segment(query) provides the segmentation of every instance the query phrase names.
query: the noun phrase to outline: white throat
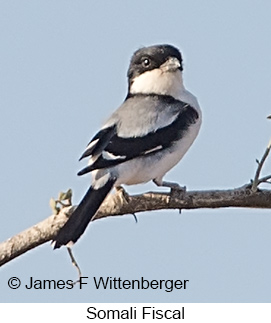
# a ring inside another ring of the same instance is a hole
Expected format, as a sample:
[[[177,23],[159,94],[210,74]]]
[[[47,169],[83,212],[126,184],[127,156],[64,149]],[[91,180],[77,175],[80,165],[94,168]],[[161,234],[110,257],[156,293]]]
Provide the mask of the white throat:
[[[140,93],[147,94],[151,93],[163,95],[170,95],[176,99],[180,97],[180,93],[184,90],[183,80],[181,71],[179,70],[172,72],[164,72],[158,68],[153,70],[146,72],[136,77],[133,81],[130,88],[130,94],[136,94]]]

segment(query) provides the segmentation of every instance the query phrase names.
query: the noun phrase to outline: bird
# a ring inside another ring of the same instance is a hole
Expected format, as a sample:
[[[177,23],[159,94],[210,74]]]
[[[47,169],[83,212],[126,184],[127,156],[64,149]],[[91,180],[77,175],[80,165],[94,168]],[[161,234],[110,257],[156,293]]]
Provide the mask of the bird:
[[[80,238],[102,203],[113,188],[117,188],[123,185],[133,185],[151,181],[158,186],[163,186],[176,189],[176,183],[167,182],[163,180],[164,175],[181,160],[198,135],[202,120],[202,114],[197,98],[184,87],[183,78],[183,61],[181,52],[176,47],[166,44],[142,47],[135,51],[131,58],[127,74],[128,82],[128,92],[124,101],[120,106],[103,125],[100,130],[90,141],[80,159],[89,158],[88,165],[79,172],[79,176],[89,173],[92,175],[92,183],[82,200],[53,240],[53,248],[57,249],[64,245],[71,246]]]

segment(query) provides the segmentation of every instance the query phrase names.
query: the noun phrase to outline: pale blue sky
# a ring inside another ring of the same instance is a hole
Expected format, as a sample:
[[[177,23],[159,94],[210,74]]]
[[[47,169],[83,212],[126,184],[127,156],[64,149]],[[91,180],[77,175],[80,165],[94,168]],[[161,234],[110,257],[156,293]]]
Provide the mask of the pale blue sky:
[[[87,143],[108,115],[122,103],[127,91],[126,71],[132,54],[139,46],[163,43],[175,45],[182,51],[184,59],[184,79],[187,88],[198,97],[203,113],[203,125],[198,139],[180,164],[166,176],[166,180],[174,180],[192,190],[233,188],[245,184],[253,177],[256,167],[255,159],[262,156],[271,134],[271,124],[265,117],[271,113],[271,47],[270,42],[271,20],[271,1],[210,1],[141,1],[63,1],[0,1],[0,41],[1,45],[0,74],[0,141],[1,151],[0,170],[1,192],[0,198],[1,212],[0,240],[4,240],[40,221],[50,215],[49,199],[61,190],[74,189],[74,203],[78,202],[89,185],[89,176],[78,178],[75,174],[86,164],[77,162]],[[0,269],[0,301],[5,302],[270,302],[270,281],[271,210],[244,210],[231,208],[222,210],[203,210],[183,211],[181,215],[176,211],[164,211],[139,214],[137,225],[131,215],[97,221],[91,225],[73,250],[85,277],[111,276],[126,279],[189,279],[190,283],[187,289],[168,293],[162,290],[144,291],[95,290],[93,285],[83,289],[63,290],[10,290],[7,286],[8,277],[17,276],[26,284],[31,276],[37,279],[75,279],[76,275],[65,250],[53,251],[49,243],[24,255]],[[158,189],[151,184],[126,189],[132,193]],[[264,175],[271,173],[270,159],[264,167]]]

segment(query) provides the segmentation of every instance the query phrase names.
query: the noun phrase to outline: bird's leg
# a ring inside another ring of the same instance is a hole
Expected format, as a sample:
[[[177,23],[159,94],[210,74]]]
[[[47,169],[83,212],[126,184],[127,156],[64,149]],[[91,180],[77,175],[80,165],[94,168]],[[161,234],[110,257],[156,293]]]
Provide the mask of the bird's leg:
[[[129,195],[122,186],[119,186],[115,187],[117,195],[120,197],[121,201],[127,204],[128,202],[129,204]]]
[[[186,186],[181,186],[177,183],[170,182],[154,179],[153,178],[153,182],[159,187],[168,187],[171,189],[170,193],[171,197],[174,197],[175,194],[178,194],[178,196],[184,197],[184,196],[186,192]],[[179,214],[181,214],[182,210],[183,209],[179,209]]]
[[[128,204],[130,199],[129,195],[122,186],[117,186],[116,188],[115,186],[116,192],[122,203],[124,203]],[[138,221],[136,216],[135,213],[132,213],[132,215],[133,215],[136,222],[137,223]]]
[[[181,186],[177,183],[164,181],[160,181],[156,179],[154,179],[153,182],[159,187],[167,187],[171,188],[171,191],[180,191],[184,193],[186,192],[186,186]]]

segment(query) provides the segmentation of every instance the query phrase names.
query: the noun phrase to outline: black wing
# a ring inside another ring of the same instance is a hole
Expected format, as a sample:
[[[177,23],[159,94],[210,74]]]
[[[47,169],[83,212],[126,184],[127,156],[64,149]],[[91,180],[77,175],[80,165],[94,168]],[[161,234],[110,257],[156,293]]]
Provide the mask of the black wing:
[[[100,130],[92,139],[89,143],[86,149],[82,155],[79,160],[89,156],[96,156],[102,153],[109,141],[114,135],[116,132],[116,125],[113,125],[113,126]]]
[[[146,156],[152,154],[170,147],[177,141],[183,137],[191,124],[195,123],[199,116],[197,111],[191,106],[180,101],[174,100],[176,104],[180,104],[180,111],[175,120],[171,124],[151,132],[146,135],[127,138],[119,137],[116,131],[116,127],[111,127],[111,130],[103,129],[104,133],[100,136],[95,136],[92,141],[93,141],[99,138],[103,139],[106,138],[108,142],[97,143],[98,147],[97,150],[101,152],[99,156],[93,159],[93,163],[81,170],[78,174],[79,176],[97,169],[108,168],[140,156]],[[89,154],[85,152],[82,157],[88,156]],[[90,153],[93,157],[93,152],[96,152],[96,148]]]

